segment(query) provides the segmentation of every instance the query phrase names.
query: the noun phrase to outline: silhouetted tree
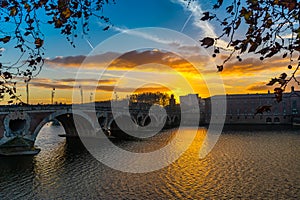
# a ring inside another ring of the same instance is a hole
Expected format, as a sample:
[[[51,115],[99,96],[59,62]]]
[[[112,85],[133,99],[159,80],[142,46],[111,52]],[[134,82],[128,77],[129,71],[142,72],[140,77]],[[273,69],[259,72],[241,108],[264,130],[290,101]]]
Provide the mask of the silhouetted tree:
[[[0,0],[0,21],[1,25],[0,30],[0,57],[4,53],[1,45],[8,43],[12,45],[21,53],[15,57],[18,58],[11,64],[0,63],[0,100],[3,100],[5,94],[9,94],[11,99],[8,103],[12,103],[16,100],[22,101],[16,94],[16,78],[21,78],[26,82],[30,81],[32,77],[36,76],[40,71],[44,63],[44,48],[43,48],[45,36],[40,28],[41,24],[51,24],[55,29],[59,29],[61,34],[66,36],[71,45],[75,47],[74,38],[78,37],[78,32],[84,35],[89,32],[89,21],[91,17],[95,17],[108,26],[102,30],[107,30],[110,25],[109,18],[103,16],[103,5],[116,2],[113,0],[29,0]]]
[[[290,81],[294,80],[299,86],[300,84],[295,75],[300,66],[300,29],[299,25],[300,19],[300,2],[296,0],[238,0],[226,1],[227,5],[221,0],[217,0],[217,2],[213,7],[214,11],[204,12],[201,20],[206,21],[214,21],[220,24],[222,31],[217,38],[206,37],[201,40],[203,46],[213,48],[213,57],[222,52],[229,51],[229,56],[223,60],[222,64],[217,66],[218,71],[222,71],[226,65],[225,65],[234,55],[240,61],[242,61],[242,55],[251,53],[258,55],[259,59],[263,60],[280,54],[284,58],[289,58],[290,63],[286,68],[294,70],[289,77],[286,73],[281,74],[279,78],[273,78],[267,85],[279,84],[274,90],[278,102],[282,100],[282,94]],[[218,42],[222,39],[228,42],[227,47],[221,47]],[[226,8],[226,14],[217,14],[222,8]],[[294,60],[299,61],[293,67]],[[190,4],[193,0],[188,1]]]
[[[134,94],[130,95],[130,102],[135,103],[143,103],[152,104],[150,105],[156,104],[164,106],[168,105],[169,101],[170,98],[168,94],[158,92],[154,93],[150,92],[146,92],[148,93]]]

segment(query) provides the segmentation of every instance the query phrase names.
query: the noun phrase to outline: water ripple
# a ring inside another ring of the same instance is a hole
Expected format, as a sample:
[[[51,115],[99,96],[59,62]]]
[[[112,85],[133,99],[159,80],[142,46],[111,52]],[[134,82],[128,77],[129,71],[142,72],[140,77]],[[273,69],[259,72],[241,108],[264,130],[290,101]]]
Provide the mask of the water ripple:
[[[35,157],[15,158],[0,158],[0,199],[140,199],[234,199],[238,198],[247,199],[297,199],[300,195],[300,162],[299,158],[300,146],[300,134],[292,130],[284,131],[280,130],[264,131],[224,131],[212,152],[208,154],[206,158],[200,160],[198,154],[206,133],[204,129],[200,129],[192,145],[178,160],[168,167],[154,172],[143,174],[133,174],[116,171],[100,163],[95,159],[77,142],[66,142],[64,138],[57,138],[57,134],[64,132],[61,127],[44,126],[36,144],[42,148],[41,153]],[[114,141],[118,146],[127,150],[135,152],[147,152],[156,150],[167,144],[176,132],[175,130],[164,133],[145,141]],[[190,137],[188,130],[184,133],[186,138]]]

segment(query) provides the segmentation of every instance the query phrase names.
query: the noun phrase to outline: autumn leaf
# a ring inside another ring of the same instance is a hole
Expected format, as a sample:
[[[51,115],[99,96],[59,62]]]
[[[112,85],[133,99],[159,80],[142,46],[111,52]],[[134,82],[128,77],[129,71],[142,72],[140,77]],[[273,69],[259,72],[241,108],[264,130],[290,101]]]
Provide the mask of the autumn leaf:
[[[243,53],[247,50],[248,46],[248,43],[249,42],[245,41],[241,44],[241,51],[239,52]]]
[[[5,36],[4,38],[0,38],[0,41],[4,43],[6,43],[10,41],[11,37],[12,36]]]
[[[300,45],[296,46],[295,45],[294,50],[295,50],[300,52]]]
[[[265,105],[263,106],[259,106],[261,107],[256,108],[256,112],[255,115],[258,114],[263,114],[265,112],[271,112],[271,107],[273,106]]]
[[[257,43],[253,43],[250,48],[249,47],[248,53],[256,51],[257,47],[258,49],[258,44]]]
[[[277,53],[276,51],[272,51],[264,57],[269,58],[273,56]]]
[[[60,19],[56,19],[58,20],[55,20],[55,28],[61,28],[63,24],[63,23]]]
[[[270,82],[267,84],[265,85],[270,86],[272,86],[279,81],[278,80],[277,78],[272,78]]]
[[[219,65],[217,66],[218,72],[222,72],[224,68],[223,65]]]
[[[262,55],[265,55],[269,50],[270,52],[270,48],[268,47],[266,47],[257,52],[258,53]]]
[[[17,7],[12,7],[10,10],[10,16],[16,16],[18,12]]]
[[[207,46],[204,48],[207,48],[213,45],[214,45],[215,41],[213,38],[207,37],[202,40],[199,41],[203,43],[200,45],[205,46]]]
[[[231,27],[229,26],[228,26],[223,29],[223,30],[226,35],[229,36],[231,31]]]
[[[297,0],[290,0],[288,1],[283,1],[281,2],[283,6],[284,6],[290,10],[288,11],[291,11],[295,9],[297,5]]]
[[[280,79],[286,79],[287,78],[287,74],[285,73],[283,73],[280,75]]]
[[[275,97],[277,101],[277,102],[281,102],[282,101],[283,93],[283,89],[279,88],[275,88],[274,91]]]
[[[210,13],[208,12],[204,12],[203,15],[204,15],[200,20],[204,21],[213,19],[214,17],[215,16],[210,16]]]
[[[25,3],[24,6],[28,13],[29,12],[31,11],[31,6],[29,4]]]
[[[106,26],[108,27],[103,28],[103,31],[107,31],[110,27],[111,26]]]
[[[33,59],[29,60],[26,61],[30,64],[27,65],[31,66],[35,65],[35,60]]]
[[[236,29],[234,30],[238,29],[241,23],[241,18],[240,18],[236,21],[234,29]]]
[[[216,2],[218,3],[214,5],[213,8],[216,9],[220,8],[223,3],[223,0],[219,0]]]
[[[273,23],[272,19],[268,19],[266,23],[263,25],[267,28],[272,28],[270,27],[274,24]]]
[[[11,73],[7,72],[4,72],[3,75],[5,79],[11,79],[12,77]]]
[[[279,79],[278,82],[281,86],[284,86],[286,84],[286,80],[282,79]]]
[[[232,4],[230,7],[229,5],[226,9],[227,12],[230,13],[232,12],[234,7],[233,6]]]
[[[63,18],[67,19],[70,18],[71,14],[71,10],[68,8],[67,8],[61,13]]]
[[[232,44],[229,45],[233,46],[236,46],[243,41],[239,40],[236,40],[230,43]]]
[[[40,39],[41,38],[36,38],[35,41],[36,48],[39,48],[43,46],[44,40]]]
[[[253,14],[251,10],[249,12],[244,6],[240,12],[242,17],[243,16],[246,21],[249,22],[249,20],[252,15]]]
[[[283,58],[286,58],[288,54],[286,53],[284,53]]]
[[[31,34],[32,33],[28,31],[24,33],[24,36],[27,36]]]
[[[0,3],[1,3],[1,7],[4,8],[5,8],[9,5],[7,1],[6,0],[2,0]]]
[[[40,56],[36,58],[36,60],[39,64],[42,60],[42,56],[41,58]]]

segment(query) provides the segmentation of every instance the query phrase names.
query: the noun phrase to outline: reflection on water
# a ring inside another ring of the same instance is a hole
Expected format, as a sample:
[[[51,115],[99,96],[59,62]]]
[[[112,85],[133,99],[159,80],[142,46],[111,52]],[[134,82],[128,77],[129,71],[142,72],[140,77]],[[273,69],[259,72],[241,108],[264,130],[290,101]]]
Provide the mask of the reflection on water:
[[[237,198],[251,199],[256,198],[290,199],[300,197],[300,161],[299,157],[300,147],[300,134],[294,130],[280,129],[260,131],[260,129],[253,131],[244,127],[242,131],[225,129],[213,151],[205,159],[199,160],[199,150],[206,134],[204,129],[200,129],[192,145],[175,163],[161,170],[144,174],[133,174],[116,171],[98,162],[81,146],[79,141],[66,142],[64,138],[60,138],[56,135],[63,133],[62,127],[44,126],[36,144],[43,150],[36,157],[29,157],[0,158],[0,199],[116,199],[166,199]],[[115,144],[127,150],[138,152],[148,152],[162,147],[172,140],[175,131],[170,130],[146,141],[135,142],[131,141],[114,141]],[[191,137],[187,128],[184,133],[186,138]]]

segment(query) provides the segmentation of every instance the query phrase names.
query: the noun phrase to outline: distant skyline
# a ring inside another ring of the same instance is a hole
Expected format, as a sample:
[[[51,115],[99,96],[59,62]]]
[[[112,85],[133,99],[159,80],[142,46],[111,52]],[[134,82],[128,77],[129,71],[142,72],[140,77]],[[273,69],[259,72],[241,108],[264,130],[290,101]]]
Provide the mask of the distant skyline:
[[[76,48],[72,47],[67,41],[64,36],[60,35],[59,31],[47,25],[40,28],[45,35],[45,54],[47,60],[41,73],[29,83],[30,95],[30,103],[50,103],[52,89],[56,87],[54,101],[68,103],[72,101],[73,87],[77,96],[79,92],[79,84],[83,87],[84,101],[89,103],[91,96],[97,100],[105,100],[115,97],[114,88],[120,98],[130,94],[137,84],[145,85],[139,91],[155,91],[175,93],[178,101],[178,96],[190,93],[183,85],[184,78],[193,86],[194,91],[202,97],[210,96],[202,76],[210,77],[217,73],[217,69],[207,69],[206,64],[221,64],[220,58],[214,60],[209,54],[205,57],[195,54],[191,46],[180,49],[200,68],[201,75],[195,71],[191,65],[180,58],[163,51],[154,49],[144,49],[139,51],[123,52],[129,44],[124,43],[119,44],[120,48],[113,51],[109,50],[101,52],[93,57],[93,63],[85,68],[85,73],[74,87],[77,71],[85,57],[100,43],[115,35],[134,28],[153,27],[162,27],[183,33],[198,42],[204,36],[217,36],[221,29],[215,24],[201,21],[202,12],[210,8],[217,1],[195,1],[189,8],[184,0],[153,0],[149,1],[129,0],[116,0],[116,4],[106,5],[103,12],[105,16],[109,17],[114,26],[106,31],[101,30],[107,25],[99,23],[95,20],[90,20],[90,34],[85,36],[80,33],[75,42]],[[265,85],[273,77],[279,76],[283,72],[289,73],[287,66],[290,60],[277,56],[261,61],[254,55],[242,56],[244,61],[240,62],[233,58],[231,62],[226,65],[224,70],[220,75],[223,79],[225,90],[229,94],[267,92],[269,89],[272,93],[273,88]],[[4,53],[1,62],[13,62],[15,55],[13,44],[3,45]],[[128,79],[119,81],[121,76],[135,65],[142,63],[140,59],[157,63],[140,67],[132,73]],[[112,64],[100,80],[90,77],[110,62],[110,58],[118,57],[122,56]],[[145,84],[142,80],[154,78],[158,80],[169,80],[172,89],[159,84]],[[25,84],[20,81],[18,85],[18,90],[24,102],[26,102]],[[99,84],[96,94],[91,87]],[[160,65],[168,65],[173,70],[165,69]],[[42,17],[42,21],[47,19]]]

